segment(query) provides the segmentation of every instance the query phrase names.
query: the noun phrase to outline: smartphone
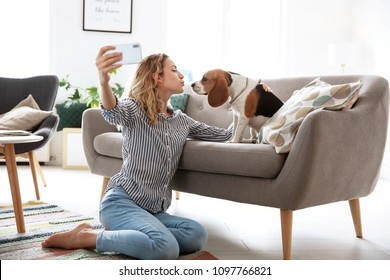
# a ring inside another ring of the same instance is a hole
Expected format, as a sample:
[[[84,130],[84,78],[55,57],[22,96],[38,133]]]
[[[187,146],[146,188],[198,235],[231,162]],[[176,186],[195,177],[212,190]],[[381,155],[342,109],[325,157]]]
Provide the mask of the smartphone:
[[[115,45],[114,44],[115,48],[114,50],[107,51],[107,53],[120,52],[122,53],[122,60],[117,63],[120,64],[135,64],[139,63],[142,59],[142,54],[141,47],[140,43],[131,43],[129,44],[121,44]]]

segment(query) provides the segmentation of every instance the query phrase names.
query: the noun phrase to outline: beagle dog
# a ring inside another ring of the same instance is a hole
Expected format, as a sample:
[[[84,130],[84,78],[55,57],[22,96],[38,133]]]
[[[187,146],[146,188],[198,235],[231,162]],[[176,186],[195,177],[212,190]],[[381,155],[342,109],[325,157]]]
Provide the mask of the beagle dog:
[[[203,76],[202,79],[191,84],[193,91],[202,95],[208,95],[208,103],[213,107],[219,107],[229,100],[229,104],[233,110],[233,134],[232,139],[228,142],[232,143],[247,142],[242,140],[243,133],[246,126],[249,125],[251,137],[250,142],[255,143],[257,139],[258,132],[263,124],[278,111],[279,108],[283,106],[283,102],[273,94],[268,86],[255,80],[232,72],[229,72],[219,69],[207,71]]]

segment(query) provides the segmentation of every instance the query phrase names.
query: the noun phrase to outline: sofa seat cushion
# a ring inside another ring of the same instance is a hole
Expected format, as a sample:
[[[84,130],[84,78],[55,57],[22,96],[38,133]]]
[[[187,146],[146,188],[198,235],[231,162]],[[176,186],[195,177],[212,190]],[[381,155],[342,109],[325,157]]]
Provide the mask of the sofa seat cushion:
[[[184,147],[182,156],[179,165],[179,169],[186,170],[234,175],[255,177],[271,179],[276,178],[283,166],[287,156],[286,154],[278,154],[272,146],[268,144],[223,143],[202,141],[188,140]],[[122,159],[122,146],[123,140],[121,132],[108,132],[96,136],[94,140],[94,147],[97,153],[101,155]]]
[[[232,143],[223,143],[189,140],[185,144],[182,156],[179,165],[179,169],[205,172],[210,173],[216,173],[243,176],[257,177],[271,179],[276,178],[283,166],[286,159],[286,154],[280,154],[276,153],[274,147],[268,144],[254,144]]]
[[[93,144],[96,151],[96,152],[102,155],[118,158],[122,159],[122,148],[123,138],[121,133],[119,132],[108,132],[95,136]]]

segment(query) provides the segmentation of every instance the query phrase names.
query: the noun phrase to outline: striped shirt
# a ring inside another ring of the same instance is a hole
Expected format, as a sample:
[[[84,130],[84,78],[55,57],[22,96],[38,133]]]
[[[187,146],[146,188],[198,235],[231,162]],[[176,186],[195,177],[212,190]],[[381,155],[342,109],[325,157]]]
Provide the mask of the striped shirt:
[[[110,110],[102,109],[102,115],[108,123],[122,126],[123,142],[122,150],[123,164],[120,171],[110,179],[107,190],[115,186],[122,186],[127,192],[134,202],[149,212],[156,213],[162,210],[166,211],[171,204],[172,194],[171,180],[177,168],[184,145],[188,137],[208,141],[227,141],[231,136],[232,131],[231,127],[227,129],[217,128],[194,120],[178,110],[170,116],[159,114],[157,124],[152,124],[135,99],[128,98],[123,100],[118,100],[116,106]]]

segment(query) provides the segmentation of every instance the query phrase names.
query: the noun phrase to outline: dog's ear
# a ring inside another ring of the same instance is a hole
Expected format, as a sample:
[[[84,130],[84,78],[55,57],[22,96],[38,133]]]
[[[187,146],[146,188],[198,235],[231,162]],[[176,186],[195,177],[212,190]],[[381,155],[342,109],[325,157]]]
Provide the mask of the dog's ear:
[[[228,88],[229,84],[227,80],[227,79],[219,77],[216,81],[215,85],[210,91],[208,95],[208,103],[213,107],[218,107],[222,105],[228,100],[229,96]]]

